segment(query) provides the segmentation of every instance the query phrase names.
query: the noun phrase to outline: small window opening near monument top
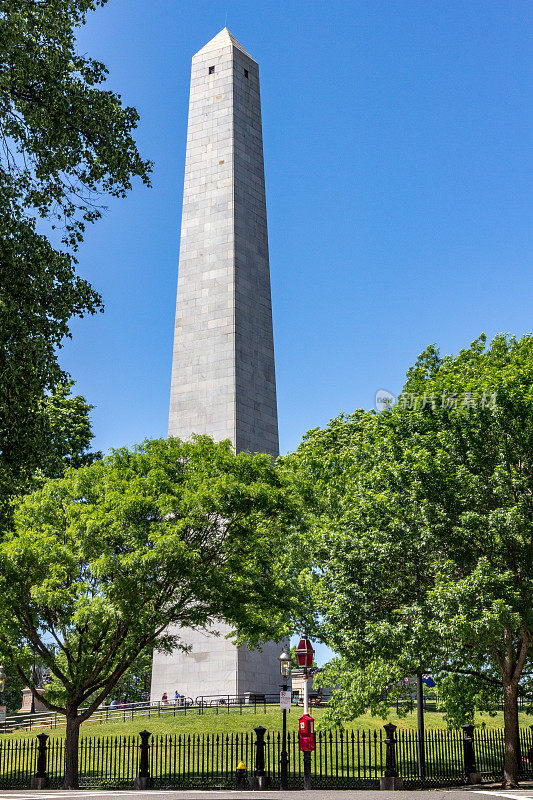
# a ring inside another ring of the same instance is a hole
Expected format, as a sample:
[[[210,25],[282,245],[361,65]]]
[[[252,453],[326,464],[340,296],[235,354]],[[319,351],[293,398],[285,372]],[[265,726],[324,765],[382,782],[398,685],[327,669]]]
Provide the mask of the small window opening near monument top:
[[[244,75],[247,79],[249,77],[249,73],[247,69],[244,69]]]
[[[215,70],[215,66],[209,66],[209,74],[214,74]]]

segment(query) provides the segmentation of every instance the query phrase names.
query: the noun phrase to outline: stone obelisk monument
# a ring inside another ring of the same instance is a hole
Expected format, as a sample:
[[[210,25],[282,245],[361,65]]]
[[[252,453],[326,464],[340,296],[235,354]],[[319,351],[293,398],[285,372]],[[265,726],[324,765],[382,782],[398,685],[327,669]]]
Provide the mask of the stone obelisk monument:
[[[258,65],[225,27],[193,57],[191,80],[169,422],[169,435],[185,439],[194,433],[207,434],[217,440],[230,439],[238,451],[261,452],[278,456],[278,434],[260,98]],[[217,620],[212,627],[223,635],[183,630],[182,640],[191,646],[190,653],[175,652],[170,655],[154,654],[151,700],[159,700],[165,690],[170,700],[176,690],[188,697],[228,694],[273,693],[279,690],[278,644],[266,643],[261,653],[236,647],[223,637],[230,629]]]

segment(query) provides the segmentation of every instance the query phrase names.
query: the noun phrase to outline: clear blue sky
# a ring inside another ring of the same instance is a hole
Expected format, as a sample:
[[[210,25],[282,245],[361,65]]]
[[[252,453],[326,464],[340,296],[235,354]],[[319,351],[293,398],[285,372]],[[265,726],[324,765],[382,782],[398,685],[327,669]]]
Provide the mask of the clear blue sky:
[[[62,362],[77,381],[77,387],[94,405],[95,446],[104,450],[166,435],[191,55],[226,25],[260,64],[281,451],[294,450],[306,429],[323,424],[340,412],[372,407],[377,388],[398,392],[407,368],[426,345],[436,341],[444,352],[454,352],[482,333],[533,331],[531,115],[532,101],[532,5],[524,0],[391,0],[311,1],[204,0],[188,3],[165,0],[113,0],[93,14],[79,37],[80,48],[109,65],[109,84],[142,114],[137,139],[143,155],[156,161],[152,190],[137,185],[127,200],[111,201],[106,218],[89,230],[80,253],[80,271],[104,295],[106,314],[74,323],[74,340],[63,349]]]

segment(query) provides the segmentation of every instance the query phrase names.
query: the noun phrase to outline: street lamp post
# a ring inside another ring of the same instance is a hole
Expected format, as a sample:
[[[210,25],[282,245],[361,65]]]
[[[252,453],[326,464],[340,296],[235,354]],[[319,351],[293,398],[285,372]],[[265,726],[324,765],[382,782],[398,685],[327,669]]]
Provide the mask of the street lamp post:
[[[308,668],[312,667],[314,650],[308,638],[304,635],[300,640],[296,653],[298,660],[299,666],[303,668],[304,674],[304,715],[300,720],[299,736],[300,746],[300,750],[303,751],[304,769],[304,790],[311,790],[311,751],[315,749],[314,721],[309,715],[308,674]],[[302,738],[302,724],[305,729],[305,738]]]
[[[418,733],[417,743],[418,755],[418,766],[419,778],[424,781],[426,776],[425,759],[425,745],[424,722],[423,689],[423,679],[422,675],[419,671],[416,676],[417,680],[417,711]]]
[[[287,742],[286,717],[286,708],[285,705],[282,709],[283,720],[282,725],[282,745],[280,763],[280,790],[288,790],[288,765]],[[287,692],[288,686],[288,679],[291,669],[291,657],[284,651],[279,657],[280,667],[280,671],[283,681],[282,691]]]

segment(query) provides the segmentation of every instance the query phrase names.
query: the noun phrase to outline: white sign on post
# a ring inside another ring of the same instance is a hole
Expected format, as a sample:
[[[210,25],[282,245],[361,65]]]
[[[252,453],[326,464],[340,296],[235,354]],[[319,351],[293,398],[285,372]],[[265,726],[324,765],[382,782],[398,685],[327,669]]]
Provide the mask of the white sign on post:
[[[287,710],[291,708],[291,691],[280,691],[280,710]]]
[[[5,722],[6,720],[6,706],[0,706],[0,722]]]

